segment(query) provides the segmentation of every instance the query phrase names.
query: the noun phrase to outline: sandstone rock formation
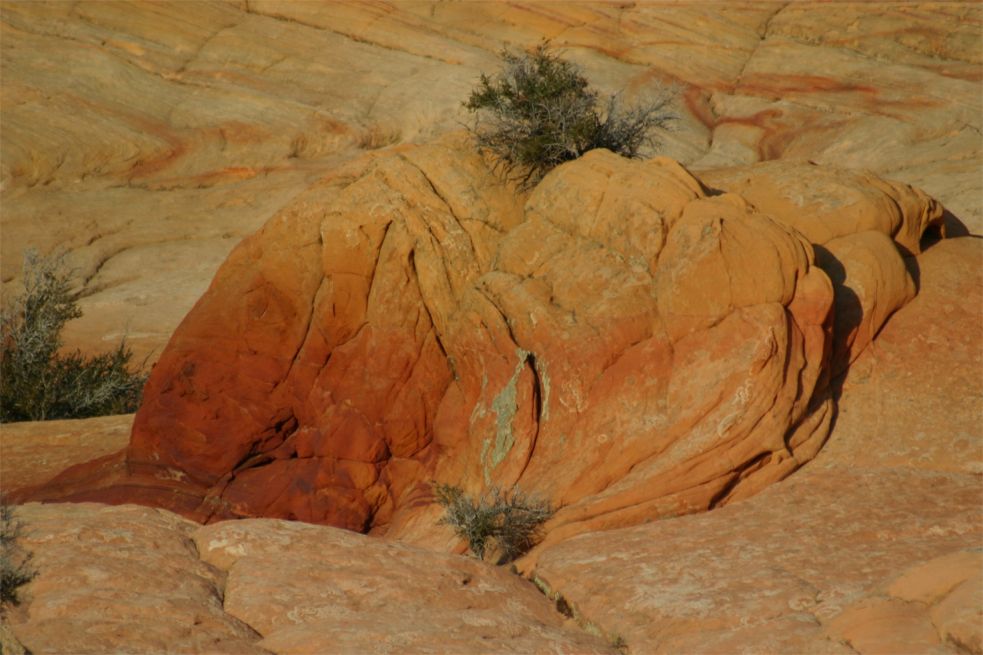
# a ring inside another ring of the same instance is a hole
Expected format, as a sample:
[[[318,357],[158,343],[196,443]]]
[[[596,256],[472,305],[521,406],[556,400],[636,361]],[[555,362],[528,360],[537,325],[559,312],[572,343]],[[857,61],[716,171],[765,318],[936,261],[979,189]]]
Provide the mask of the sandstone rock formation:
[[[942,226],[942,207],[921,192],[864,175],[803,165],[754,167],[717,175],[709,188],[673,160],[630,161],[600,150],[556,169],[526,197],[497,180],[463,135],[436,144],[365,156],[322,180],[236,249],[166,348],[148,383],[127,453],[68,472],[31,498],[148,502],[203,520],[265,516],[295,519],[425,541],[433,538],[432,511],[421,511],[432,478],[477,493],[490,486],[518,487],[550,500],[559,510],[548,526],[550,543],[582,532],[703,510],[753,494],[813,458],[827,437],[833,412],[831,380],[863,348],[891,313],[912,297],[915,287],[897,249],[918,253],[923,232]]]
[[[31,564],[39,576],[20,590],[23,606],[5,616],[15,636],[31,653],[102,653],[124,649],[129,652],[217,652],[259,654],[266,651],[255,646],[257,635],[251,628],[222,610],[223,574],[199,560],[190,537],[197,525],[167,512],[134,506],[110,508],[88,505],[41,506],[31,505],[18,508],[15,517],[25,526],[21,545],[34,555]]]
[[[979,504],[983,446],[979,417],[983,414],[983,339],[979,328],[983,310],[983,243],[976,238],[941,241],[911,263],[920,278],[921,293],[897,313],[850,369],[844,381],[833,435],[816,459],[799,472],[753,498],[704,515],[675,518],[622,530],[583,535],[533,554],[523,563],[555,594],[560,594],[584,622],[592,622],[604,633],[621,636],[636,652],[794,652],[798,653],[981,652],[983,507]]]
[[[843,383],[835,429],[819,456],[803,470],[750,499],[702,515],[673,518],[625,529],[586,534],[540,549],[522,563],[567,612],[627,652],[800,652],[805,653],[980,652],[981,512],[978,475],[983,465],[978,417],[983,409],[982,346],[978,327],[983,304],[983,244],[977,239],[950,239],[935,245],[907,264],[919,282],[920,294],[896,314],[850,369]],[[25,604],[9,616],[11,632],[36,652],[103,652],[114,647],[136,652],[160,650],[161,642],[183,651],[219,643],[223,652],[320,652],[351,647],[350,652],[379,652],[393,644],[406,651],[446,650],[446,612],[469,620],[452,622],[463,652],[478,643],[482,650],[531,652],[548,642],[573,652],[603,652],[603,644],[569,631],[515,577],[468,560],[316,526],[267,520],[224,522],[202,527],[157,509],[30,504],[17,510],[29,529],[25,545],[35,552],[42,575],[24,589]],[[419,595],[435,588],[442,593],[418,606]],[[153,631],[143,619],[145,607],[154,607]],[[506,639],[500,629],[506,611],[511,631]],[[333,642],[323,641],[330,624]],[[422,618],[407,627],[411,614]]]
[[[110,507],[87,504],[45,505],[28,504],[17,509],[26,531],[24,546],[32,551],[39,576],[22,589],[23,605],[5,617],[13,636],[32,653],[241,653],[245,654],[402,653],[591,653],[616,655],[618,651],[601,639],[586,634],[559,613],[527,580],[458,555],[439,554],[327,527],[272,520],[239,521],[203,527],[165,511],[133,506]]]
[[[139,359],[161,360],[129,449],[114,454],[131,418],[0,427],[1,490],[43,483],[64,464],[102,457],[61,477],[40,496],[164,505],[200,519],[264,514],[330,522],[446,549],[454,545],[426,491],[431,477],[476,488],[515,481],[562,506],[544,544],[519,564],[596,632],[634,652],[790,652],[981,651],[979,583],[983,287],[979,240],[936,238],[983,233],[981,7],[971,3],[298,3],[254,0],[237,3],[3,3],[0,7],[3,106],[0,124],[0,272],[4,295],[15,290],[21,252],[66,248],[80,275],[83,315],[65,333],[67,346],[101,351],[126,334]],[[351,621],[336,638],[348,648],[443,650],[448,636],[495,650],[537,650],[544,639],[576,653],[605,648],[564,627],[508,575],[483,568],[447,606],[416,605],[421,588],[453,589],[470,563],[319,527],[250,520],[199,527],[161,510],[29,505],[23,509],[43,572],[10,622],[33,651],[216,649],[226,652],[321,652],[327,607]],[[530,46],[546,36],[603,90],[642,98],[664,82],[678,87],[678,129],[662,136],[664,160],[626,165],[598,152],[525,198],[495,184],[480,161],[451,140],[418,148],[462,121],[460,102],[503,45]],[[413,632],[403,613],[385,615],[396,629],[384,634],[362,586],[420,613],[440,634]],[[319,564],[314,576],[269,553],[268,545]],[[273,588],[286,592],[267,608],[255,599]],[[714,505],[709,515],[668,518]]]
[[[84,316],[69,327],[67,344],[89,350],[108,350],[125,333],[140,359],[155,359],[237,241],[255,230],[314,181],[359,150],[401,142],[425,142],[466,120],[459,105],[481,72],[492,72],[502,46],[527,47],[546,37],[580,65],[603,93],[624,89],[628,98],[644,96],[664,82],[679,88],[677,130],[663,136],[663,153],[696,170],[782,159],[861,169],[914,185],[946,203],[952,225],[983,233],[979,91],[981,12],[974,3],[596,3],[297,3],[253,0],[239,3],[74,3],[6,2],[0,7],[4,101],[0,156],[2,227],[0,270],[5,294],[15,284],[23,249],[67,249],[81,276]]]

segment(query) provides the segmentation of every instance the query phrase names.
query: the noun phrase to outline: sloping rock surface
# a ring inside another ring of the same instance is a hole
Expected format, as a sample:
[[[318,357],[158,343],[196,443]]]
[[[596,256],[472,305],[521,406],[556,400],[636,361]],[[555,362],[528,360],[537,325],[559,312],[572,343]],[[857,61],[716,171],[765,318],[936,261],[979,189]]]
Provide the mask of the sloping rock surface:
[[[268,520],[248,520],[214,524],[198,530],[194,536],[202,560],[226,572],[225,611],[250,624],[264,636],[259,645],[276,653],[482,653],[617,653],[604,641],[583,633],[555,609],[531,583],[503,569],[490,567],[470,558],[422,550],[412,546],[303,523]]]
[[[979,417],[983,414],[983,337],[979,328],[983,312],[983,243],[977,239],[944,240],[908,264],[920,277],[920,295],[897,313],[845,376],[834,433],[818,457],[801,471],[751,499],[703,515],[676,518],[623,530],[583,535],[533,554],[524,564],[580,615],[612,636],[621,635],[633,652],[786,653],[980,652],[983,605],[983,508],[980,503],[983,438]]]
[[[862,169],[918,186],[945,203],[950,223],[983,233],[980,88],[982,16],[977,3],[579,3],[543,2],[477,3],[405,2],[302,3],[254,0],[239,3],[5,2],[0,9],[4,101],[0,143],[0,200],[3,204],[0,271],[5,293],[15,290],[23,250],[67,249],[80,275],[83,314],[66,332],[68,346],[106,351],[125,333],[138,358],[154,361],[232,248],[317,179],[355,153],[399,142],[425,142],[468,119],[460,105],[481,73],[495,71],[502,46],[529,47],[545,37],[581,66],[603,94],[624,90],[625,99],[644,98],[665,82],[678,87],[677,129],[662,136],[662,152],[697,170],[779,159]]]
[[[272,520],[239,521],[203,527],[165,511],[133,506],[109,507],[91,504],[42,505],[28,504],[15,511],[25,530],[22,546],[33,553],[38,576],[21,590],[22,604],[5,616],[10,632],[29,652],[54,654],[165,653],[321,654],[326,653],[618,653],[603,640],[587,634],[559,613],[530,583],[513,574],[464,557],[430,552],[327,527]]]
[[[116,453],[128,446],[134,415],[121,415],[86,419],[2,424],[0,428],[0,487],[5,493],[24,487],[42,484],[71,466]]]
[[[426,541],[433,537],[429,480],[459,484],[472,494],[494,485],[520,488],[548,499],[559,510],[548,526],[550,542],[583,532],[712,508],[758,491],[812,459],[827,437],[834,404],[829,380],[862,350],[889,315],[914,295],[914,284],[898,251],[918,252],[924,231],[942,226],[942,207],[922,192],[865,175],[807,165],[749,167],[735,176],[752,182],[752,199],[706,186],[673,160],[629,161],[601,149],[555,170],[527,197],[498,181],[464,137],[452,136],[436,144],[366,156],[323,179],[237,248],[169,344],[151,376],[126,454],[66,473],[32,498],[145,502],[174,509],[200,520],[257,516],[290,518]],[[778,183],[787,200],[762,212],[756,190]],[[817,261],[810,238],[825,244]]]
[[[22,604],[6,617],[13,633],[29,652],[58,654],[124,652],[141,653],[182,652],[212,652],[258,654],[267,652],[254,644],[260,636],[247,625],[224,612],[222,604],[223,574],[199,559],[191,536],[198,525],[168,512],[133,506],[107,508],[95,505],[32,505],[17,507],[14,516],[24,526],[20,546],[32,554],[31,566],[39,575],[18,591]]]

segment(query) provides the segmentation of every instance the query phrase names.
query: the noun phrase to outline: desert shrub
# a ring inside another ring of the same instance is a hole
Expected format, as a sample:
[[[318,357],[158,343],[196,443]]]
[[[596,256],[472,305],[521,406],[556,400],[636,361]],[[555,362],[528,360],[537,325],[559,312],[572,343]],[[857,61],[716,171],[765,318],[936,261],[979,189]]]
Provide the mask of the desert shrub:
[[[516,488],[509,491],[493,488],[477,499],[468,496],[459,487],[443,484],[434,484],[434,490],[436,501],[446,509],[441,522],[452,526],[458,536],[467,542],[472,553],[482,560],[491,542],[497,545],[502,562],[512,561],[526,552],[536,543],[542,525],[553,513],[548,503],[530,498]]]
[[[667,127],[675,117],[669,110],[672,94],[662,90],[653,98],[631,107],[621,107],[618,95],[611,96],[606,103],[601,103],[578,67],[551,52],[546,42],[529,52],[518,54],[506,50],[501,53],[504,68],[494,76],[483,75],[464,106],[476,116],[471,130],[479,146],[495,155],[507,175],[525,189],[534,185],[550,170],[561,163],[575,159],[595,148],[605,148],[627,157],[639,157],[644,148],[656,146],[655,129]]]
[[[81,315],[71,283],[72,275],[66,271],[62,257],[42,257],[32,250],[25,255],[24,272],[25,291],[0,312],[0,422],[85,417],[131,412],[138,406],[145,375],[130,368],[131,353],[124,341],[108,353],[87,357],[78,352],[64,354],[59,352],[62,345],[60,333],[68,321]]]
[[[22,533],[22,525],[14,519],[12,508],[0,497],[0,604],[18,605],[19,601],[18,588],[31,581],[37,574],[31,565],[31,555],[23,551],[18,541]]]

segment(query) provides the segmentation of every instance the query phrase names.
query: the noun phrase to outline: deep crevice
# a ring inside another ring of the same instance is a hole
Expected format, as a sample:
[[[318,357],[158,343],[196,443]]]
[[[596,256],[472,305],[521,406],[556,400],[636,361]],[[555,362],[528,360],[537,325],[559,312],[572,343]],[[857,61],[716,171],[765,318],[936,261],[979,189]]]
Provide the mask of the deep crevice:
[[[629,653],[629,645],[620,634],[608,631],[586,617],[560,592],[550,587],[548,583],[538,576],[533,571],[528,579],[534,586],[539,591],[550,601],[556,611],[566,619],[573,620],[585,633],[604,639],[612,646],[623,653]]]
[[[772,452],[765,452],[759,454],[743,464],[739,469],[733,472],[730,480],[712,497],[707,506],[707,511],[711,511],[725,502],[739,484],[747,478],[747,476],[760,469],[762,464],[766,464],[773,454]]]
[[[530,438],[528,453],[520,471],[515,479],[520,481],[531,461],[537,445],[542,426],[543,404],[549,400],[543,398],[544,391],[535,355],[531,352],[527,352],[525,365],[529,367],[532,375],[532,390],[534,430]]]
[[[530,352],[527,356],[527,364],[529,365],[532,376],[533,385],[532,392],[533,397],[534,417],[537,427],[536,435],[534,435],[533,445],[535,445],[535,436],[538,435],[538,427],[541,421],[543,405],[542,390],[542,385],[535,355]]]

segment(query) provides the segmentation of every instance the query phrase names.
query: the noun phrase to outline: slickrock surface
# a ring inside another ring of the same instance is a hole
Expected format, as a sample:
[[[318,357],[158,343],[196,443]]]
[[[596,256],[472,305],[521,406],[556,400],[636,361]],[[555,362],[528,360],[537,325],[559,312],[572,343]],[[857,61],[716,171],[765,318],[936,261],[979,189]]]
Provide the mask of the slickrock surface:
[[[462,556],[435,553],[327,527],[271,520],[222,523],[203,528],[168,512],[133,506],[110,507],[91,504],[26,505],[16,509],[27,535],[22,544],[33,553],[39,576],[22,589],[23,603],[6,617],[11,632],[30,652],[51,654],[196,652],[260,654],[467,653],[618,653],[603,640],[585,633],[559,613],[527,580]]]
[[[612,638],[620,636],[636,653],[808,653],[961,652],[949,644],[944,625],[949,621],[966,622],[964,644],[979,643],[979,621],[983,600],[978,594],[983,564],[980,558],[981,517],[978,477],[929,471],[851,469],[848,465],[804,470],[749,500],[701,515],[676,518],[628,529],[582,535],[541,553],[534,573],[552,592],[560,594],[584,621],[590,621]],[[887,588],[895,578],[934,559],[969,549],[973,551],[950,585],[920,601],[894,602]],[[901,648],[895,639],[908,639],[906,629],[920,627],[922,641]],[[905,609],[876,619],[863,615],[863,607]],[[945,599],[965,581],[968,587],[946,604]]]
[[[957,238],[938,243],[908,265],[917,270],[922,292],[893,318],[846,374],[833,434],[816,459],[799,472],[753,498],[703,515],[676,518],[628,529],[584,535],[531,555],[526,565],[581,615],[611,635],[621,635],[634,652],[914,653],[981,652],[983,616],[983,507],[980,503],[982,454],[983,379],[980,375],[983,344],[979,327],[983,318],[983,241]]]
[[[139,358],[154,360],[237,240],[254,231],[316,179],[356,152],[400,142],[425,142],[466,120],[460,105],[480,73],[494,71],[502,46],[527,47],[547,38],[582,67],[602,93],[624,90],[627,98],[645,97],[665,82],[679,88],[677,130],[664,136],[663,153],[697,170],[777,159],[864,169],[920,187],[946,204],[953,227],[983,233],[980,88],[982,12],[975,3],[517,3],[298,3],[261,0],[237,3],[133,3],[5,2],[0,10],[4,94],[0,147],[0,201],[3,207],[0,271],[5,293],[14,290],[24,248],[66,249],[80,274],[84,315],[69,327],[67,344],[90,350],[108,349],[126,333]]]
[[[835,428],[836,437],[823,448],[828,458],[865,467],[888,466],[983,473],[983,272],[983,239],[955,239],[942,241],[908,264],[919,280],[919,295],[885,325],[872,346],[854,363],[844,381]]]
[[[0,490],[7,492],[26,486],[42,484],[70,466],[116,453],[128,445],[134,415],[121,415],[86,419],[37,422],[9,423],[0,425]]]
[[[31,564],[39,575],[20,590],[22,604],[6,617],[14,636],[31,652],[58,654],[109,653],[211,652],[257,654],[268,652],[256,646],[259,635],[247,625],[224,612],[222,602],[224,574],[199,560],[191,535],[200,526],[165,511],[133,506],[109,507],[88,504],[72,505],[30,505],[18,507],[14,515],[23,525],[22,547],[34,555]]]
[[[607,642],[583,633],[560,614],[532,584],[503,568],[492,568],[471,558],[427,551],[411,546],[319,526],[273,520],[248,520],[219,523],[200,529],[193,535],[202,560],[226,572],[225,610],[258,630],[264,637],[259,645],[276,653],[535,653],[617,653]]]

